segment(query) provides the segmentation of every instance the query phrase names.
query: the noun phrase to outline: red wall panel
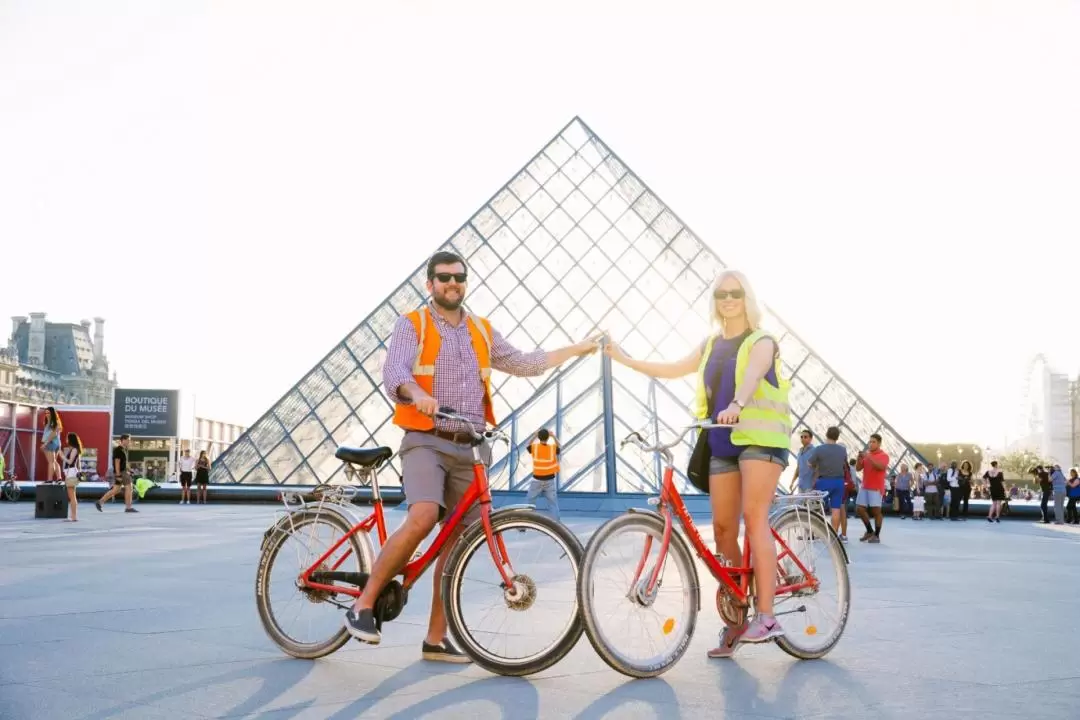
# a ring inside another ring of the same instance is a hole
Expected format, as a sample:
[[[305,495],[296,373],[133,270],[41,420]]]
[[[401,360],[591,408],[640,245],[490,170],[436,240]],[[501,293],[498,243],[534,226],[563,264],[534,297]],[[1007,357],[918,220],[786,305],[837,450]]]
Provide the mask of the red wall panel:
[[[111,410],[107,408],[58,408],[64,428],[63,447],[67,445],[67,432],[74,432],[78,435],[85,449],[97,449],[97,472],[104,477],[108,470],[112,446],[111,435]],[[43,457],[39,455],[37,476],[42,480],[46,478]]]

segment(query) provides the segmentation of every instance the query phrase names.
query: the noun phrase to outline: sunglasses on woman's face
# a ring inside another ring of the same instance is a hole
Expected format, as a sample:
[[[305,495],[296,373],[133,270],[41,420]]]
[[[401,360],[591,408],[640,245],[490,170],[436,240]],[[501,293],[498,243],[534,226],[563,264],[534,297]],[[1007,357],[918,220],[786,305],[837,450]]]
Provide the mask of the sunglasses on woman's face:
[[[715,299],[720,300],[727,300],[729,297],[736,300],[745,298],[745,291],[742,289],[729,290],[731,291],[721,290],[715,290],[713,294]]]
[[[465,283],[467,280],[467,273],[436,273],[432,276],[442,283],[448,283],[452,279],[458,283]]]

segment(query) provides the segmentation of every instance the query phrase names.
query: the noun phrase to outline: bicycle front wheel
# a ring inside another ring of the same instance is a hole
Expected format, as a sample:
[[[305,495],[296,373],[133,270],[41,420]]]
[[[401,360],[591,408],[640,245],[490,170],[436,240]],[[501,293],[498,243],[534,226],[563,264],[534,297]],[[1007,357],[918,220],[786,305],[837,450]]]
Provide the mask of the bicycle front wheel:
[[[629,513],[608,521],[597,530],[587,545],[578,586],[578,597],[587,636],[597,653],[614,670],[636,679],[659,676],[679,661],[688,648],[695,630],[700,601],[700,592],[694,559],[681,534],[673,530],[664,560],[660,556],[664,533],[664,521],[654,515]],[[658,583],[651,589],[649,581],[659,564]]]
[[[493,673],[510,676],[524,676],[544,670],[561,660],[576,644],[582,633],[581,619],[576,598],[576,585],[583,549],[575,535],[557,522],[532,510],[515,510],[491,515],[492,533],[506,548],[514,573],[512,590],[506,589],[489,551],[482,522],[477,521],[467,529],[447,560],[441,586],[449,632],[475,663]],[[479,601],[480,609],[473,610],[471,601]]]

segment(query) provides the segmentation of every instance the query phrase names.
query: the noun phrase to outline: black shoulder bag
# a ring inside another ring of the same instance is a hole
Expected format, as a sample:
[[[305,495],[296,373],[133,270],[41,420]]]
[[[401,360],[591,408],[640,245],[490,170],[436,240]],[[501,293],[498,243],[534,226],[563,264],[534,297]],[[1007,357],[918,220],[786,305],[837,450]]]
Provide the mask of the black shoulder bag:
[[[709,468],[711,457],[711,451],[708,439],[708,431],[700,430],[687,467],[687,476],[692,485],[705,494],[709,494]],[[720,358],[713,375],[705,378],[705,387],[707,398],[707,414],[706,419],[713,420],[716,413],[715,400],[712,388],[717,386],[721,378],[724,366],[731,357],[736,354],[749,333],[745,333],[737,342],[730,345]],[[722,339],[718,337],[713,344]],[[707,350],[711,353],[712,345]]]

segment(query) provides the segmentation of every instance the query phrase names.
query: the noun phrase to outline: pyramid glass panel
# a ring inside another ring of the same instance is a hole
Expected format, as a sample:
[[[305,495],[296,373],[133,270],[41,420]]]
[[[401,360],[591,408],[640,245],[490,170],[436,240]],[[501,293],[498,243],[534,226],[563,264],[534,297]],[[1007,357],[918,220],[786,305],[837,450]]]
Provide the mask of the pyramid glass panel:
[[[489,319],[503,336],[522,350],[558,348],[603,328],[634,357],[669,360],[683,357],[702,342],[710,327],[711,282],[724,263],[585,123],[576,117],[439,247],[465,257],[471,277],[466,306]],[[661,468],[658,460],[617,444],[632,429],[667,438],[692,419],[688,409],[694,393],[694,378],[654,381],[596,355],[576,360],[537,378],[494,377],[496,415],[513,440],[510,447],[494,451],[491,473],[495,490],[525,491],[532,476],[527,444],[539,427],[550,427],[562,441],[560,491],[565,494],[635,494],[656,492]],[[305,485],[343,477],[333,455],[338,444],[398,446],[403,432],[391,423],[393,409],[381,384],[386,345],[398,317],[426,303],[426,253],[395,290],[214,462],[212,482]],[[808,427],[821,438],[830,424],[840,426],[842,441],[854,451],[865,446],[871,433],[880,432],[894,468],[922,458],[774,314],[766,309],[763,324],[779,341],[783,370],[792,382],[791,401],[796,429]],[[684,493],[696,494],[682,473],[692,448],[689,439],[674,449],[677,484]],[[379,481],[388,486],[400,484],[400,465],[395,457]]]

